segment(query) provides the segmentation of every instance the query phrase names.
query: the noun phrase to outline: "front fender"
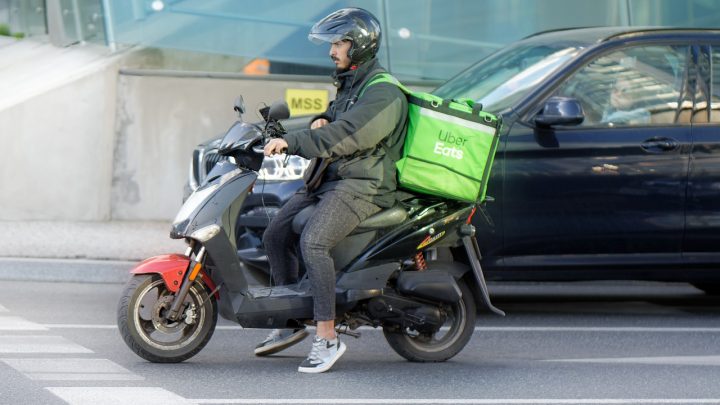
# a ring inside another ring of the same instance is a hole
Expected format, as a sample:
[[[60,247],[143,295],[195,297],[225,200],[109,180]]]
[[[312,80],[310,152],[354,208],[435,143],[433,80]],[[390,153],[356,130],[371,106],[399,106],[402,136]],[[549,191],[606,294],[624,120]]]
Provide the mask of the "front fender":
[[[178,291],[183,280],[185,274],[189,267],[190,259],[188,256],[177,254],[169,254],[152,257],[145,260],[140,263],[131,270],[131,274],[150,274],[157,273],[162,277],[168,289],[174,293]]]
[[[161,275],[168,290],[174,293],[178,292],[181,284],[188,269],[191,261],[188,256],[177,254],[169,254],[167,255],[162,255],[149,258],[140,263],[131,270],[131,274],[150,274],[155,273]],[[220,299],[215,283],[208,275],[203,268],[199,273],[206,287],[213,291],[216,299]]]

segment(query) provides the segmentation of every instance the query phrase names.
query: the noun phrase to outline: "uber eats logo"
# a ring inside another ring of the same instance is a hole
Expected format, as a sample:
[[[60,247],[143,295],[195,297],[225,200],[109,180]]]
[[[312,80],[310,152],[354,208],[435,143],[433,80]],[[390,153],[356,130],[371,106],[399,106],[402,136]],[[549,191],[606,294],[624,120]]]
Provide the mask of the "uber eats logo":
[[[463,159],[463,150],[461,149],[467,141],[468,139],[453,135],[450,131],[441,130],[438,135],[438,140],[435,144],[433,152],[439,155],[450,157],[460,160]]]

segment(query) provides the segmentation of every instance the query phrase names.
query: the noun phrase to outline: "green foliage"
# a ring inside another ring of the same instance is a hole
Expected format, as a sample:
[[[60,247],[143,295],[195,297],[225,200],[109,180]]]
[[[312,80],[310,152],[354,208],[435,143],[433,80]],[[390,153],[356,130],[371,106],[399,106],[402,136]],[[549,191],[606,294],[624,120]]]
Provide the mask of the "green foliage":
[[[25,34],[21,32],[18,32],[12,33],[10,27],[6,24],[0,24],[0,36],[8,36],[13,37],[17,39],[21,39],[25,38]]]

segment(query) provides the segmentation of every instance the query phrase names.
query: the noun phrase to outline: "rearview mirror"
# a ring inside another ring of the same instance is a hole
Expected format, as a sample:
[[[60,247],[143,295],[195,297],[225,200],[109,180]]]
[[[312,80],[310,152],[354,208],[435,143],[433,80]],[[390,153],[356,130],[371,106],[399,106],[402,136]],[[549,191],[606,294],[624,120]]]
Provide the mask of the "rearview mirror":
[[[290,117],[290,113],[288,105],[285,101],[275,101],[270,107],[268,114],[269,119],[275,120],[279,120],[286,119]]]
[[[234,105],[234,110],[238,112],[239,116],[240,115],[244,114],[246,110],[245,109],[244,100],[242,96],[241,95],[236,98]]]
[[[549,127],[557,125],[580,125],[584,120],[584,114],[582,106],[578,100],[570,97],[551,97],[546,102],[541,113],[534,117],[534,121],[538,126],[545,127]]]

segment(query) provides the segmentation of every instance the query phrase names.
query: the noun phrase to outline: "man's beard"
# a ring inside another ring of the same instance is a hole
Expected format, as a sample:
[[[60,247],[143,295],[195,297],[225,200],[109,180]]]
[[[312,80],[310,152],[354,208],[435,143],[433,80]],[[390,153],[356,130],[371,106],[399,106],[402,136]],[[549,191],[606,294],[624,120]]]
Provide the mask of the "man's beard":
[[[336,65],[335,72],[336,74],[340,74],[346,72],[350,69],[350,64],[347,65],[349,66],[345,68],[341,68]],[[330,57],[333,62],[337,62],[340,60],[332,56]]]

